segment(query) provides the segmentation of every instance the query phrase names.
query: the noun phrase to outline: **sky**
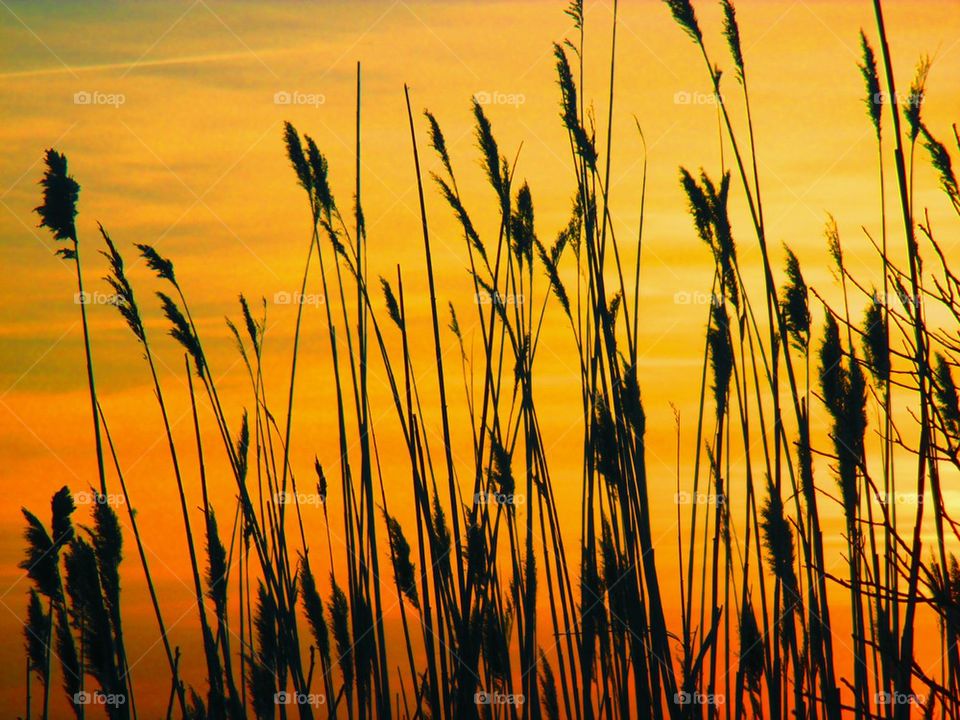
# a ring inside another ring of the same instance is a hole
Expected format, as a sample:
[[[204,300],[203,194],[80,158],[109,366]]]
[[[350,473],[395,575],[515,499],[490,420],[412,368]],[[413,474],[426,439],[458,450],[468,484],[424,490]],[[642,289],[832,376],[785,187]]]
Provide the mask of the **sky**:
[[[465,197],[483,234],[496,232],[496,201],[484,181],[471,125],[471,97],[483,102],[501,147],[533,190],[538,232],[550,239],[565,225],[575,182],[559,111],[552,46],[573,32],[562,2],[213,2],[65,3],[0,1],[0,269],[0,477],[7,491],[0,515],[0,697],[19,704],[23,697],[21,624],[27,585],[16,565],[23,553],[21,505],[46,516],[51,494],[65,483],[79,493],[96,483],[79,313],[72,268],[54,256],[56,242],[36,224],[43,149],[64,151],[82,188],[78,224],[100,397],[121,457],[164,604],[179,641],[188,644],[193,621],[175,493],[149,378],[138,347],[107,298],[97,222],[103,223],[125,256],[155,342],[177,436],[186,447],[193,433],[180,350],[160,337],[166,326],[152,297],[158,283],[134,256],[133,242],[148,242],[173,260],[222,384],[228,415],[238,420],[251,392],[223,318],[238,316],[237,294],[266,299],[270,323],[266,363],[277,400],[286,386],[295,308],[283,300],[297,290],[311,230],[309,208],[284,155],[281,131],[285,120],[314,137],[329,160],[332,189],[346,208],[353,193],[357,63],[361,71],[362,191],[372,273],[393,278],[401,267],[416,344],[413,358],[428,378],[432,351],[416,188],[404,94],[408,84],[426,173],[437,170],[420,111],[429,107],[442,125]],[[712,261],[689,220],[678,178],[679,167],[721,173],[716,106],[697,50],[658,0],[620,3],[610,199],[617,236],[629,246],[637,235],[644,165],[647,169],[641,299],[641,385],[648,417],[651,472],[659,477],[653,500],[669,510],[654,531],[669,535],[676,462],[674,407],[681,413],[681,446],[692,448]],[[876,278],[877,263],[864,233],[879,230],[876,148],[858,68],[860,27],[872,36],[872,4],[863,0],[740,0],[738,11],[748,73],[767,226],[777,268],[785,242],[798,254],[809,284],[829,298],[838,297],[822,234],[829,213],[835,217],[853,268]],[[892,0],[885,7],[899,88],[906,88],[922,55],[932,58],[924,114],[934,134],[947,139],[960,109],[960,7],[955,0]],[[538,394],[560,504],[579,509],[582,420],[569,406],[578,382],[572,337],[563,322],[547,323],[539,359]],[[336,425],[320,294],[307,312],[291,464],[307,477],[314,455],[330,458],[336,453]],[[468,316],[474,304],[462,239],[438,192],[427,186],[439,295]],[[585,95],[605,138],[612,3],[586,1]],[[130,543],[124,580],[130,641],[139,656],[133,675],[145,684],[165,660],[154,639],[145,588]],[[712,57],[724,70],[726,92],[737,93],[715,3],[696,3]],[[759,254],[750,241],[742,192],[732,199],[740,257],[759,291]],[[933,224],[950,222],[930,169],[918,161],[917,204],[931,207]],[[375,403],[383,410],[383,454],[400,447],[381,367],[373,369]],[[214,502],[232,503],[224,467],[213,468]],[[445,356],[456,363],[454,338],[445,335]],[[205,438],[215,448],[215,430],[206,414]],[[461,432],[459,452],[469,453],[469,434]],[[736,103],[734,123],[746,120]],[[840,550],[839,532],[827,543]]]

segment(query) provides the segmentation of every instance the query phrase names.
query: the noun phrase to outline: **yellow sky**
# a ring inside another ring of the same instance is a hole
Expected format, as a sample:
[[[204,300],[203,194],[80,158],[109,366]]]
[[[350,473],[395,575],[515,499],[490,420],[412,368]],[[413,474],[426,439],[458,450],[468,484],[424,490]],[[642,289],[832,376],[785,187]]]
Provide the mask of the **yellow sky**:
[[[3,639],[0,696],[21,701],[20,624],[26,586],[15,566],[22,553],[20,505],[45,513],[51,493],[63,483],[82,490],[95,478],[79,319],[71,269],[53,256],[54,241],[35,226],[42,150],[52,145],[69,155],[71,172],[83,186],[78,227],[88,288],[105,293],[95,221],[102,221],[131,263],[130,273],[154,335],[179,440],[192,458],[189,411],[179,349],[165,339],[152,292],[158,285],[130,251],[132,242],[148,242],[174,261],[218,374],[222,374],[228,414],[236,421],[250,394],[222,318],[237,315],[236,294],[268,298],[271,327],[266,348],[275,403],[285,390],[294,310],[273,302],[276,293],[297,290],[310,228],[308,210],[282,150],[283,120],[312,135],[329,158],[334,191],[345,208],[353,192],[354,72],[358,60],[363,72],[363,199],[370,245],[370,274],[392,277],[401,264],[411,321],[419,336],[413,360],[425,375],[425,405],[435,396],[417,199],[402,86],[409,83],[415,109],[430,108],[442,124],[465,197],[481,233],[496,232],[494,196],[484,183],[472,132],[469,98],[483,96],[500,146],[532,188],[540,237],[550,240],[565,222],[574,183],[558,106],[551,45],[571,30],[561,2],[260,2],[32,3],[0,2],[0,268],[0,475],[9,493],[0,509],[0,634]],[[621,2],[611,200],[620,243],[632,244],[638,220],[642,154],[634,117],[643,129],[650,153],[641,304],[642,385],[649,423],[654,498],[665,510],[654,532],[670,532],[675,455],[672,402],[684,417],[684,448],[691,448],[707,307],[699,301],[712,279],[712,261],[693,231],[677,179],[679,165],[720,175],[716,114],[702,63],[661,2]],[[878,230],[875,144],[864,111],[857,32],[872,27],[871,2],[741,1],[737,6],[750,80],[769,237],[780,267],[782,241],[796,250],[810,285],[836,298],[821,231],[828,212],[835,216],[856,270],[878,277],[861,226]],[[99,390],[136,502],[167,617],[185,617],[173,635],[186,644],[193,621],[190,588],[182,582],[184,549],[177,533],[176,498],[152,393],[138,348],[113,308],[95,304],[91,314]],[[924,116],[935,134],[947,138],[960,106],[960,14],[956,0],[888,2],[887,19],[900,88],[906,88],[922,52],[933,57]],[[538,398],[560,502],[578,518],[581,432],[573,341],[553,306],[539,357]],[[336,428],[322,311],[307,310],[292,460],[297,473],[307,479],[314,454],[334,458]],[[462,240],[437,192],[427,188],[439,294],[472,319],[473,305]],[[595,107],[604,137],[611,3],[587,1],[586,97]],[[131,639],[145,659],[135,678],[163,665],[132,543],[128,544],[125,582]],[[714,58],[729,68],[715,3],[696,4]],[[739,191],[734,193],[735,233],[745,268],[759,268]],[[383,453],[396,449],[396,421],[381,384],[375,390],[375,415],[383,412]],[[917,204],[936,208],[947,223],[931,170],[919,162]],[[418,119],[426,172],[438,168]],[[214,494],[230,508],[231,487],[220,474]],[[459,371],[449,389],[463,413]],[[448,361],[457,371],[453,338],[447,333]],[[220,449],[205,416],[210,454]],[[469,434],[461,427],[461,453],[469,450]],[[376,362],[373,385],[384,375]]]

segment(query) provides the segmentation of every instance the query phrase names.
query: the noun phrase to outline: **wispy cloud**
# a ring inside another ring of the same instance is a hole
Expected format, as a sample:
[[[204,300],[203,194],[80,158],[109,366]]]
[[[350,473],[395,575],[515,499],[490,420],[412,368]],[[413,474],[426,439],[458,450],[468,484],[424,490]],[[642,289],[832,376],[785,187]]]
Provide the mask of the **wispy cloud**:
[[[117,70],[124,71],[143,68],[177,66],[185,66],[216,63],[257,62],[248,49],[243,51],[183,56],[138,61],[134,60],[110,63],[98,63],[82,65],[46,67],[0,73],[0,79],[5,79],[65,75],[73,75],[84,72],[97,72]],[[257,50],[257,57],[269,56],[274,57],[295,54],[303,49],[289,47],[266,50]]]

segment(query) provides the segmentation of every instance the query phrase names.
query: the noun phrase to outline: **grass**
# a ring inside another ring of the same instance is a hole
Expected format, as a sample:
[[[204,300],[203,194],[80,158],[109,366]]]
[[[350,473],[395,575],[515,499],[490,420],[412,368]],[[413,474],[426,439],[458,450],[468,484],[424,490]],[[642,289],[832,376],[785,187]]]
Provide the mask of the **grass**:
[[[741,29],[733,3],[723,0],[723,36],[735,71],[722,83],[691,1],[665,3],[703,60],[717,100],[724,149],[732,150],[733,168],[679,172],[695,233],[708,248],[714,269],[704,348],[692,492],[711,501],[678,507],[676,547],[654,541],[641,376],[638,370],[643,213],[634,243],[617,236],[609,196],[616,58],[610,57],[605,154],[583,96],[583,4],[571,2],[572,38],[554,46],[560,109],[574,180],[569,222],[548,242],[536,224],[534,192],[516,179],[517,163],[502,153],[483,107],[474,101],[475,136],[498,232],[482,236],[462,195],[439,120],[431,113],[415,114],[406,88],[412,176],[418,190],[424,255],[422,266],[371,279],[361,191],[361,73],[358,65],[353,209],[340,210],[319,144],[287,123],[283,144],[312,219],[300,290],[322,288],[338,438],[314,464],[329,558],[315,558],[296,497],[298,481],[291,462],[303,308],[298,307],[283,414],[275,415],[262,368],[267,323],[241,295],[239,322],[227,321],[249,379],[252,403],[236,421],[224,409],[204,345],[171,261],[143,243],[135,247],[162,287],[158,306],[183,354],[196,441],[203,539],[191,528],[190,497],[142,313],[116,243],[100,228],[118,309],[143,350],[165,432],[189,560],[200,635],[188,652],[204,653],[206,678],[181,677],[181,648],[172,648],[133,511],[129,518],[171,675],[166,717],[534,718],[842,718],[960,717],[960,534],[944,498],[943,474],[960,466],[960,401],[953,374],[960,356],[960,282],[928,219],[913,206],[917,146],[938,174],[948,208],[960,214],[960,195],[949,152],[922,119],[922,97],[928,65],[921,62],[906,108],[891,103],[887,129],[879,92],[897,97],[881,2],[875,0],[876,36],[860,32],[867,117],[877,140],[881,239],[869,238],[881,277],[861,278],[849,271],[835,224],[825,233],[843,293],[842,307],[831,307],[807,287],[799,260],[788,247],[780,283],[768,247]],[[100,488],[90,527],[75,530],[70,490],[54,494],[50,526],[25,509],[27,525],[26,717],[55,717],[50,691],[58,676],[75,716],[84,718],[87,687],[115,701],[104,704],[111,719],[138,716],[124,640],[120,589],[122,542],[119,518],[106,502],[107,476],[115,474],[129,509],[136,504],[96,395],[85,305],[81,305]],[[578,370],[583,423],[579,542],[569,547],[569,510],[557,502],[536,399],[538,348],[546,323],[568,327]],[[467,352],[456,311],[437,295],[426,195],[437,191],[460,227],[478,304],[479,357]],[[82,279],[75,216],[80,185],[69,175],[65,155],[49,150],[39,213]],[[369,384],[371,362],[383,367],[407,457],[381,458]],[[434,362],[415,368],[409,346],[422,328],[411,328],[404,297],[405,271],[426,275]],[[201,425],[214,421],[236,487],[236,505],[215,510],[209,496]],[[472,453],[455,459],[449,408],[456,400],[444,346],[447,329],[459,344]],[[824,504],[843,511],[846,573],[833,573],[824,548]],[[745,283],[734,236],[757,243],[765,277],[760,301]],[[383,480],[386,459],[392,484],[406,473],[416,527],[402,526]],[[921,617],[937,621],[944,660],[933,667],[916,653]],[[893,157],[903,236],[888,226],[886,157]],[[750,224],[736,228],[727,207],[734,194],[746,199]],[[398,606],[403,640],[388,641],[382,618]],[[425,138],[443,169],[428,179],[421,169]],[[657,566],[665,552],[680,558],[676,580]],[[829,444],[813,446],[813,424],[829,424]],[[742,101],[746,127],[736,127],[728,107]],[[330,524],[347,546],[335,564]],[[424,407],[421,394],[435,383],[439,405]],[[907,261],[899,266],[887,247],[902,241]],[[918,501],[907,511],[891,500],[905,491]],[[677,589],[680,613],[667,611],[665,598]],[[849,642],[833,629],[838,618],[852,628]],[[931,326],[928,304],[949,322]],[[39,712],[31,704],[38,681],[43,690]],[[857,303],[868,307],[861,322],[850,313]],[[911,409],[907,420],[894,412],[895,402]],[[745,453],[743,477],[731,467]],[[103,436],[114,464],[107,473]],[[331,496],[343,514],[327,514]],[[610,47],[616,49],[616,2]],[[312,568],[329,564],[329,579]]]

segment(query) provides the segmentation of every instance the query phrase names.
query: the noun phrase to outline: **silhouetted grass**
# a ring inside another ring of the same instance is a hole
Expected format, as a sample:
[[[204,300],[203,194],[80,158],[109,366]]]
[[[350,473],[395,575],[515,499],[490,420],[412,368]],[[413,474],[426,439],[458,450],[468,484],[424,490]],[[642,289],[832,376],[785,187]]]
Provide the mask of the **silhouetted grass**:
[[[88,687],[124,701],[105,705],[110,718],[137,716],[121,617],[122,526],[108,502],[101,430],[108,440],[171,672],[167,717],[200,718],[346,717],[353,718],[728,718],[906,718],[919,703],[925,716],[960,718],[960,537],[940,480],[946,468],[960,469],[960,404],[954,372],[960,357],[960,282],[929,221],[913,208],[915,145],[925,148],[949,206],[960,215],[960,195],[949,152],[923,120],[922,100],[929,64],[921,61],[906,108],[890,104],[892,129],[883,121],[880,86],[897,97],[881,4],[875,0],[879,56],[865,31],[860,33],[867,116],[878,146],[881,241],[873,241],[883,282],[858,277],[847,267],[836,223],[828,223],[828,246],[844,296],[841,309],[824,305],[825,328],[819,331],[800,261],[788,247],[780,284],[768,249],[741,27],[732,1],[722,0],[723,36],[735,70],[729,82],[711,58],[692,2],[667,0],[668,9],[704,59],[734,168],[679,172],[695,233],[713,260],[692,477],[676,480],[678,495],[690,486],[695,500],[679,510],[675,549],[655,538],[656,508],[649,487],[662,481],[648,466],[640,357],[642,207],[635,246],[618,240],[609,195],[617,20],[614,4],[605,143],[584,103],[584,5],[570,2],[573,37],[554,46],[559,112],[574,172],[569,221],[550,241],[536,217],[535,193],[498,144],[493,123],[476,99],[472,104],[476,149],[490,191],[484,200],[462,194],[441,124],[428,110],[419,128],[405,87],[423,250],[423,264],[376,279],[371,293],[362,199],[360,70],[358,65],[353,211],[342,215],[325,157],[313,139],[286,123],[282,142],[312,218],[299,294],[322,290],[336,433],[313,464],[329,558],[313,556],[307,538],[319,530],[286,500],[297,495],[294,420],[304,307],[297,308],[283,412],[275,415],[262,364],[268,322],[240,295],[241,321],[226,320],[250,382],[250,404],[237,417],[225,410],[204,344],[172,262],[144,243],[135,248],[161,284],[159,309],[183,355],[195,437],[200,496],[186,482],[145,322],[119,248],[101,226],[117,309],[144,352],[178,494],[200,633],[190,652],[203,652],[207,678],[181,678],[178,650],[171,647],[118,455],[97,397],[85,310],[81,304],[100,482],[90,528],[73,529],[74,502],[66,487],[53,496],[51,529],[27,510],[27,705],[34,676],[43,686],[42,717],[53,717],[54,654],[71,709],[81,719],[87,709],[77,696]],[[568,546],[573,517],[553,492],[554,462],[542,437],[537,353],[545,324],[569,327],[583,420],[580,525],[575,548]],[[432,183],[460,230],[476,302],[477,347],[468,352],[456,308],[438,295],[420,147],[425,137],[440,162]],[[75,220],[79,189],[62,154],[49,150],[39,214],[82,280]],[[202,425],[214,421],[235,486],[236,507],[215,509],[209,494]],[[399,457],[381,458],[376,435],[385,424],[368,388],[372,364],[382,368],[404,445]],[[883,165],[892,150],[907,254],[900,266],[889,255]],[[451,427],[452,388],[443,334],[448,328],[460,348],[465,428]],[[404,271],[426,278],[430,328],[412,328],[404,298]],[[844,573],[824,549],[823,503],[835,504],[843,517]],[[931,667],[915,651],[919,613],[938,620],[943,661]],[[764,316],[745,280],[738,250],[755,242],[762,262]],[[410,343],[425,331],[434,351],[428,367],[415,367]],[[201,503],[205,560],[197,555],[189,508]],[[403,641],[388,647],[384,616],[398,608]],[[750,212],[746,229],[733,222],[727,206],[740,193]],[[736,126],[728,108],[735,93],[744,101],[745,129]],[[396,505],[411,500],[415,525],[400,526]],[[951,322],[930,327],[925,303],[934,304]],[[455,438],[462,432],[471,442],[469,457],[454,457]],[[895,500],[905,490],[915,491],[912,518]],[[496,233],[481,233],[473,217],[495,216]],[[924,272],[920,239],[940,264]],[[852,320],[851,300],[866,303],[862,324]],[[676,550],[676,579],[661,564]],[[852,628],[849,639],[833,628],[837,617]],[[438,404],[423,406],[422,394],[436,389]],[[665,604],[676,585],[680,611]],[[820,424],[829,425],[829,443],[815,435]],[[916,478],[895,470],[915,462]],[[327,584],[314,572],[328,562]],[[335,557],[331,533],[344,539]],[[894,398],[912,414],[895,413]]]

